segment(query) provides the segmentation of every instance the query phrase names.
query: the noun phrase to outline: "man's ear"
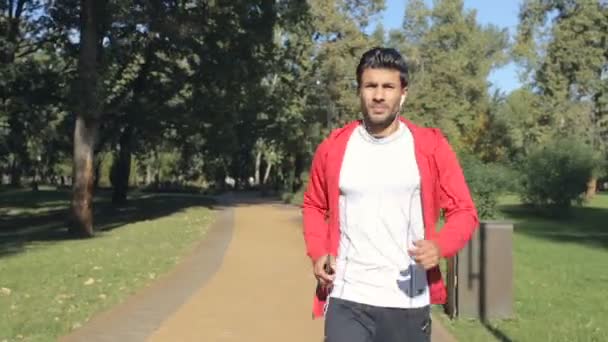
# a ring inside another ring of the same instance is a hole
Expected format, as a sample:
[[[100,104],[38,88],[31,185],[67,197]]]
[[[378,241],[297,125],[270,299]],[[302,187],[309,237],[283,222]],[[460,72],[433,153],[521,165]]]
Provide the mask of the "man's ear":
[[[402,93],[400,101],[400,108],[402,107],[407,97],[408,93],[408,87],[406,86],[402,89]]]

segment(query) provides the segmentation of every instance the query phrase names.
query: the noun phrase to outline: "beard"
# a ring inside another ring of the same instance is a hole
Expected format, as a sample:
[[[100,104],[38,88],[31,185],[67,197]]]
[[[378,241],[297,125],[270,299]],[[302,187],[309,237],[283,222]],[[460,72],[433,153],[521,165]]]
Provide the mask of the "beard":
[[[369,127],[374,130],[382,130],[390,126],[396,119],[400,111],[400,106],[384,106],[373,108],[365,107],[364,115],[364,119]],[[385,110],[379,112],[374,111],[376,108]]]

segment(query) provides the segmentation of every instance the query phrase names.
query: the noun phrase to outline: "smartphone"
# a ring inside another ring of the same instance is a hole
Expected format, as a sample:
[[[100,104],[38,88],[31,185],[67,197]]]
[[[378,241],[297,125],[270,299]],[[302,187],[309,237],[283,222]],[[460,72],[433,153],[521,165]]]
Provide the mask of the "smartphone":
[[[325,263],[324,267],[324,271],[328,274],[330,275],[334,274],[334,271],[332,267],[331,268],[330,260],[329,260]]]

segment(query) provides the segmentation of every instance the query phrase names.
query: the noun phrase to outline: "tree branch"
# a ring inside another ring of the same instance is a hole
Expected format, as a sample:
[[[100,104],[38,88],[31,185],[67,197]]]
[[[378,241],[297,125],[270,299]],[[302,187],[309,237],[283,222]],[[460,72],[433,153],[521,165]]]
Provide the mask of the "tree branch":
[[[9,21],[12,21],[13,16],[14,0],[9,0],[8,3],[8,15]]]
[[[27,0],[18,0],[17,6],[14,18],[18,20],[21,16],[24,8],[24,6]]]
[[[34,2],[30,0],[25,4],[29,6],[24,7],[26,8],[28,12],[34,12],[42,8],[44,8],[44,5],[40,3]]]
[[[28,55],[42,48],[42,46],[46,43],[50,42],[55,38],[57,37],[51,36],[43,39],[39,41],[26,44],[22,46],[19,46],[18,49],[20,51],[17,55],[16,53],[16,58],[20,58]],[[24,49],[26,50],[21,50]]]

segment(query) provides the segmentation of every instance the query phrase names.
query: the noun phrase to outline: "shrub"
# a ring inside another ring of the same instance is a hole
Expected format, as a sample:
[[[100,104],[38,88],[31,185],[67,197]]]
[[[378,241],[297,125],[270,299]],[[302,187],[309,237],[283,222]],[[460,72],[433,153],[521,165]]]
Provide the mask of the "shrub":
[[[494,163],[485,163],[473,155],[467,154],[461,154],[459,157],[460,162],[479,215],[481,219],[488,219],[496,217],[498,200],[499,196],[504,193],[514,189],[517,182],[517,173],[502,165]]]
[[[291,204],[299,206],[302,204],[303,200],[304,191],[305,191],[308,183],[309,173],[308,171],[305,171],[300,174],[300,181],[301,185],[296,192],[292,193],[290,192],[286,192],[281,195],[281,199],[285,202]]]
[[[523,186],[521,196],[524,202],[540,207],[552,207],[556,209],[567,209],[574,203],[581,204],[584,198],[582,194],[586,191],[587,184],[598,164],[594,151],[586,144],[577,139],[569,138],[558,138],[533,150],[530,154],[524,166]]]

